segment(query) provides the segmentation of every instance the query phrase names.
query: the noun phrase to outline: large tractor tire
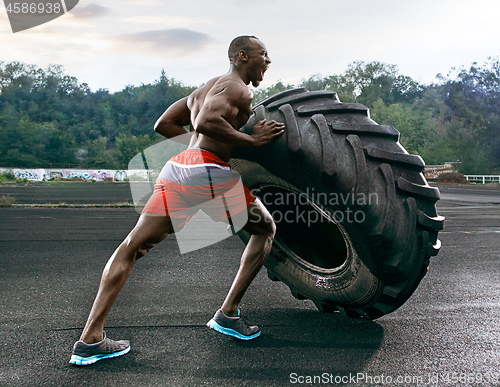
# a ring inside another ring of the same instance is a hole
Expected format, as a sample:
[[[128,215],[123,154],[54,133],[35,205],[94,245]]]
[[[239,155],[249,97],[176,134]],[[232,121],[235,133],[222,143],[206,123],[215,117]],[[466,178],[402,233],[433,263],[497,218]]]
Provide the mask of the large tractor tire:
[[[310,299],[323,312],[339,312],[349,317],[378,318],[397,309],[411,296],[426,273],[430,258],[439,253],[438,231],[443,229],[444,217],[438,216],[435,204],[440,196],[438,189],[428,185],[423,175],[424,163],[420,156],[409,154],[399,143],[399,133],[394,127],[379,125],[370,118],[368,108],[358,103],[340,103],[336,93],[328,91],[310,91],[300,88],[285,91],[265,100],[254,107],[252,116],[242,131],[251,133],[253,125],[262,118],[286,123],[285,133],[264,148],[236,148],[230,163],[235,171],[240,172],[244,184],[258,196],[273,216],[277,226],[277,232],[270,255],[265,264],[270,279],[284,281],[297,299]],[[247,244],[250,235],[242,230],[237,234]]]

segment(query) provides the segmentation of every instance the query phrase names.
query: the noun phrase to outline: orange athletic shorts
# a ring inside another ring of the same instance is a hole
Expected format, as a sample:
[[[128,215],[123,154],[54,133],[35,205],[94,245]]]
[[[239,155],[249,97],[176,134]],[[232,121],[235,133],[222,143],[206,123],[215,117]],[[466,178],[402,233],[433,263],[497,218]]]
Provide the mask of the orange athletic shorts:
[[[175,218],[174,224],[176,229],[182,229],[197,212],[201,209],[215,221],[224,221],[244,210],[255,200],[250,191],[241,181],[239,174],[231,170],[229,164],[210,151],[196,148],[190,148],[168,160],[156,181],[153,193],[141,213],[150,213]]]

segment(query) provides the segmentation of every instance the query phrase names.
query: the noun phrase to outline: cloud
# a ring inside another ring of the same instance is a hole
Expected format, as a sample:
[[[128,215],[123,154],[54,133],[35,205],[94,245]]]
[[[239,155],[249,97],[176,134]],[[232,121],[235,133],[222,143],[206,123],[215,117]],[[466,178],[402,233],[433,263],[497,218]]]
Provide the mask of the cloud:
[[[209,35],[202,33],[186,29],[179,28],[175,29],[152,30],[129,34],[117,35],[111,39],[127,46],[133,45],[143,49],[156,51],[160,54],[165,53],[173,54],[177,56],[186,56],[195,51],[201,50],[212,44],[214,41]]]
[[[78,6],[71,10],[70,13],[74,18],[79,19],[92,19],[101,17],[107,15],[111,13],[110,9],[100,5],[96,4],[89,4],[84,6]]]
[[[214,25],[215,23],[205,18],[193,18],[177,16],[155,15],[149,15],[147,16],[136,16],[128,17],[123,19],[124,22],[146,24],[150,25],[153,24],[160,24],[164,26],[168,26],[171,28],[183,28],[195,25],[204,24]]]
[[[155,5],[159,5],[163,6],[164,4],[159,0],[121,0],[121,3],[129,4],[133,5],[142,6],[140,7]]]

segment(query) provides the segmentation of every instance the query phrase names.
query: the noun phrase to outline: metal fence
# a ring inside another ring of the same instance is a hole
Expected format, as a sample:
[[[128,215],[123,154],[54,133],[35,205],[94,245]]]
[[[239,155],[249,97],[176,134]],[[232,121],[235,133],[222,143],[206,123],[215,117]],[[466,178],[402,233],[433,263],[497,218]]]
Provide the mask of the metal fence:
[[[465,175],[466,178],[468,182],[473,183],[480,184],[495,183],[499,183],[500,185],[500,175]]]

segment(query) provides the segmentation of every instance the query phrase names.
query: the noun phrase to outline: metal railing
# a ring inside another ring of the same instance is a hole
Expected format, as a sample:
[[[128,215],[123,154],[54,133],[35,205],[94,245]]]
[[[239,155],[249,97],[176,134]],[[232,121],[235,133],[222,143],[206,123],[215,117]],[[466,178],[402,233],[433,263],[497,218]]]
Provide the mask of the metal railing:
[[[499,183],[500,185],[500,175],[465,175],[466,180],[471,183],[481,184],[494,183]]]

